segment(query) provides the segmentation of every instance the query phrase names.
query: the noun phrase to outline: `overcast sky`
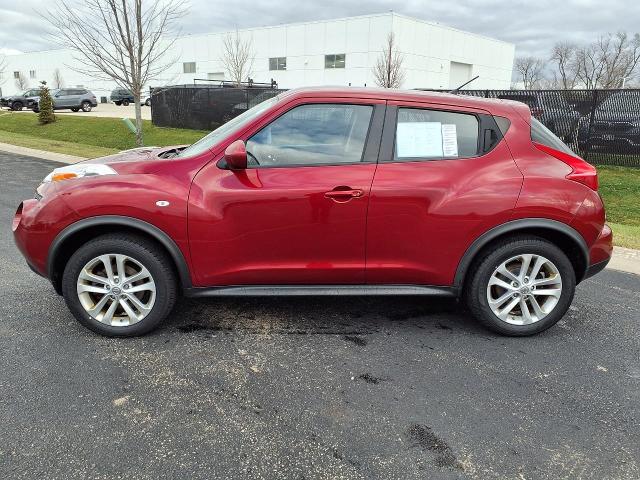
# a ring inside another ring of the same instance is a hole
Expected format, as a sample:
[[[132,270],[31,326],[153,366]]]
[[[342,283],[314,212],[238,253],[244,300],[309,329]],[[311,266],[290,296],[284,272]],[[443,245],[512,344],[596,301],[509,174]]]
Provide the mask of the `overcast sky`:
[[[517,46],[516,55],[534,55],[546,57],[552,45],[558,40],[589,41],[601,34],[623,30],[634,33],[640,31],[640,1],[636,0],[556,0],[552,1],[488,0],[462,1],[440,0],[326,0],[322,1],[300,0],[190,0],[189,14],[183,20],[182,33],[200,33],[279,24],[393,11],[511,42]],[[34,51],[54,48],[45,35],[46,23],[38,17],[37,12],[55,5],[55,0],[0,0],[0,49],[7,51]]]

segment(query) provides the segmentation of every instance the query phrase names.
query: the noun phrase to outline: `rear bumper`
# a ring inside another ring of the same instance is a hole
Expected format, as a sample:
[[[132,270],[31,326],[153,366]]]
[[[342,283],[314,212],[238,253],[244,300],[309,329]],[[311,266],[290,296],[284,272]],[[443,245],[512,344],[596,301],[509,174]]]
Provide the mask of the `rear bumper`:
[[[610,261],[613,251],[613,234],[611,228],[605,224],[597,239],[591,247],[589,253],[590,262],[584,277],[586,279],[602,271]]]

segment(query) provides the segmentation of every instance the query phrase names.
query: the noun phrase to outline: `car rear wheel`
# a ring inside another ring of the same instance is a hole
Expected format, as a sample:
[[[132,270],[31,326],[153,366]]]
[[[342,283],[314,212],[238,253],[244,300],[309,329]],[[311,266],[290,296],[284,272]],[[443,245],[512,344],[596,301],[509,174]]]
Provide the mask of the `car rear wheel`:
[[[89,329],[106,336],[128,337],[141,335],[152,331],[168,316],[175,302],[177,290],[175,276],[169,259],[160,247],[144,238],[130,235],[108,234],[97,238],[80,247],[71,257],[64,270],[62,282],[62,292],[67,305],[78,321]]]
[[[74,112],[78,112],[79,110],[79,108],[74,108],[76,107],[70,109],[72,110],[70,111]]]
[[[552,243],[537,237],[521,237],[504,240],[476,262],[465,292],[467,305],[476,318],[488,328],[499,333],[512,336],[523,336],[536,334],[552,326],[562,318],[572,301],[575,289],[575,274],[572,264],[564,253]]]
[[[83,111],[84,112],[91,112],[92,108],[92,106],[90,102],[88,101],[83,101],[81,104],[81,108]]]
[[[18,101],[16,101],[12,103],[12,110],[16,111],[20,111],[22,110],[24,106],[22,102]]]

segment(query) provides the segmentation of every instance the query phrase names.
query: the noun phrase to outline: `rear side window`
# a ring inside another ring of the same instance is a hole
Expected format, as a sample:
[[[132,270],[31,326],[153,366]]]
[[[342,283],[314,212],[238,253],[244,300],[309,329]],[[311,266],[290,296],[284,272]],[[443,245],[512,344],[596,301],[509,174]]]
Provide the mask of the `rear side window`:
[[[539,121],[533,117],[531,117],[531,140],[536,143],[564,152],[571,155],[575,155],[575,153],[551,131]]]
[[[434,160],[446,158],[463,158],[478,156],[479,121],[476,115],[452,112],[412,108],[399,108],[396,132],[395,147],[395,160]]]

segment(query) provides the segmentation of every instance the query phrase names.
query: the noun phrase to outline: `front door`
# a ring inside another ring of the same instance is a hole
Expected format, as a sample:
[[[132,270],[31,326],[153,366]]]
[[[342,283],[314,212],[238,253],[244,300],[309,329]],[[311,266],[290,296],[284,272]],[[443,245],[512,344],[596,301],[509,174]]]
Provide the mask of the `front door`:
[[[189,218],[189,237],[197,286],[317,284],[364,284],[366,219],[371,184],[374,176],[385,106],[385,101],[331,99],[303,99],[284,107],[241,137],[246,143],[250,168],[240,171],[222,169],[219,162],[212,162],[196,176],[190,195]]]

